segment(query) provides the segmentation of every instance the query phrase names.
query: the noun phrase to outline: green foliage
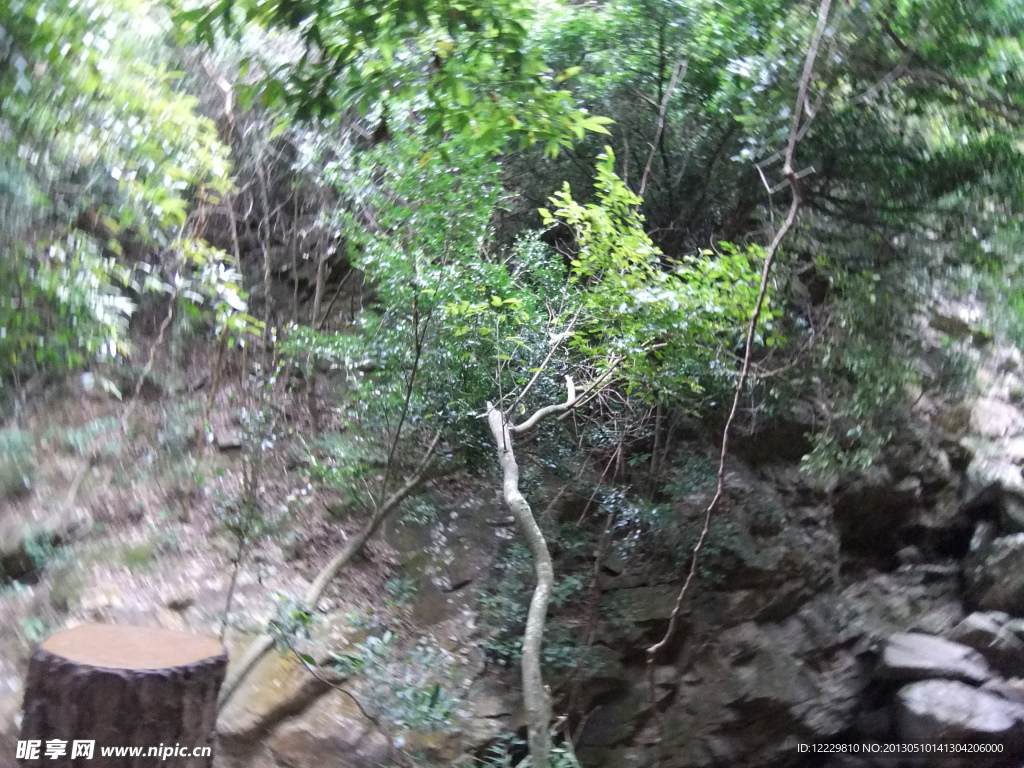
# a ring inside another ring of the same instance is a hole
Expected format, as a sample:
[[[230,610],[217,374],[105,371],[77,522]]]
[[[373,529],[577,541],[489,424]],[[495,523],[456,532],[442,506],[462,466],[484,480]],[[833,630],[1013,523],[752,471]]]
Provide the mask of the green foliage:
[[[462,714],[463,694],[453,684],[454,657],[429,636],[421,637],[402,653],[398,652],[397,635],[386,630],[381,636],[371,636],[348,651],[331,655],[331,666],[347,676],[363,676],[368,682],[368,701],[384,720],[397,729],[399,734],[394,740],[399,744],[404,742],[403,732],[420,732],[453,731],[457,729],[454,721]]]
[[[527,548],[516,541],[510,545],[496,564],[493,576],[478,592],[480,611],[480,623],[484,633],[481,645],[491,660],[502,667],[517,664],[521,656],[522,637],[526,622],[533,579],[532,559]],[[543,664],[552,671],[565,671],[574,668],[582,652],[581,643],[570,627],[556,618],[548,621],[543,650]],[[565,606],[574,597],[579,595],[586,584],[580,574],[570,574],[557,581],[553,590],[552,605],[556,607]]]
[[[689,496],[706,491],[715,486],[717,468],[713,460],[704,454],[686,453],[681,453],[674,459],[671,478],[665,486],[665,491],[675,500],[682,500]]]
[[[531,761],[529,757],[519,761],[517,755],[526,749],[526,741],[513,734],[502,734],[488,749],[476,765],[489,768],[510,768],[514,765],[529,768]],[[549,755],[547,768],[580,768],[580,764],[570,742],[554,744]]]
[[[417,584],[415,578],[404,574],[388,579],[385,583],[385,591],[389,597],[387,604],[392,607],[398,607],[408,603],[414,598],[418,590]]]
[[[435,505],[427,499],[422,497],[418,497],[404,505],[404,511],[399,520],[400,525],[408,525],[423,526],[430,525],[438,521],[438,511]]]
[[[56,628],[52,622],[45,618],[37,616],[28,616],[20,619],[19,624],[20,633],[27,643],[34,646],[47,638]]]
[[[513,137],[523,146],[541,145],[552,156],[588,131],[607,133],[608,119],[593,117],[575,107],[569,92],[557,86],[571,76],[569,70],[555,76],[530,44],[531,4],[516,0],[475,0],[470,3],[451,3],[446,0],[393,0],[371,4],[237,0],[218,0],[214,2],[188,4],[175,16],[182,30],[212,46],[218,33],[238,34],[249,24],[285,34],[304,54],[278,65],[265,59],[243,59],[241,67],[262,72],[258,82],[242,90],[242,103],[251,103],[257,96],[266,108],[288,102],[299,119],[326,118],[355,107],[361,116],[372,115],[379,121],[378,133],[388,135],[388,120],[395,112],[413,111],[425,120],[427,135],[436,138],[457,133],[487,153],[497,152]]]
[[[187,214],[192,203],[213,204],[230,188],[226,148],[219,143],[213,123],[198,114],[198,100],[182,92],[162,40],[168,22],[158,9],[129,0],[42,3],[35,0],[16,0],[0,9],[0,306],[0,358],[14,371],[42,366],[74,368],[89,360],[115,357],[128,352],[128,320],[142,292],[177,293],[195,304],[208,304],[218,324],[243,323],[244,299],[237,273],[225,263],[225,255],[205,244]]]
[[[598,158],[595,202],[582,205],[572,198],[568,184],[552,198],[552,210],[540,209],[545,225],[566,224],[574,235],[569,284],[580,289],[583,314],[568,345],[580,348],[591,358],[627,361],[618,364],[637,387],[645,377],[658,376],[660,388],[682,394],[687,390],[702,391],[698,370],[722,371],[724,351],[739,343],[755,299],[759,280],[754,261],[764,256],[755,245],[742,250],[723,242],[720,254],[709,250],[677,260],[668,260],[643,229],[644,220],[638,209],[641,201],[614,172],[614,155],[610,147]],[[761,344],[772,347],[780,338],[771,332],[779,311],[768,302],[764,308]]]
[[[268,631],[273,638],[279,651],[286,652],[292,648],[297,639],[304,638],[308,639],[314,618],[310,609],[290,596],[280,593],[276,595],[275,614],[268,624]]]
[[[54,542],[51,532],[44,529],[28,529],[23,537],[23,549],[35,570],[42,570],[64,556],[63,549],[57,546]]]
[[[833,396],[832,417],[827,425],[813,436],[813,449],[803,462],[807,469],[821,475],[863,470],[872,464],[889,441],[906,406],[909,388],[921,382],[913,363],[920,351],[920,340],[910,328],[908,314],[915,304],[908,294],[914,290],[905,280],[891,280],[879,272],[865,272],[855,276],[840,271],[833,282],[837,295],[835,303],[837,327],[821,349],[816,371],[826,373]]]
[[[31,434],[26,431],[14,429],[2,429],[0,433],[0,496],[6,498],[24,493],[33,487],[35,469],[34,442]]]

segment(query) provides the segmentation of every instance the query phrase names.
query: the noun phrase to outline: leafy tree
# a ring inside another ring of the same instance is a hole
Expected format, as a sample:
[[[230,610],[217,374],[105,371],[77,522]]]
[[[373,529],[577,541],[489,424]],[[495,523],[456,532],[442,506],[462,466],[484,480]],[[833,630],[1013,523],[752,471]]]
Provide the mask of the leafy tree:
[[[128,0],[45,3],[17,0],[0,9],[0,214],[0,281],[5,299],[0,307],[0,352],[11,370],[25,372],[37,365],[77,366],[95,358],[113,358],[127,351],[127,320],[142,292],[156,291],[213,308],[220,324],[244,322],[245,303],[239,276],[224,255],[202,241],[202,222],[188,213],[194,201],[213,202],[230,187],[228,158],[211,122],[197,114],[197,99],[179,91],[158,40],[167,29],[167,19]],[[130,24],[139,33],[128,37],[121,32]]]

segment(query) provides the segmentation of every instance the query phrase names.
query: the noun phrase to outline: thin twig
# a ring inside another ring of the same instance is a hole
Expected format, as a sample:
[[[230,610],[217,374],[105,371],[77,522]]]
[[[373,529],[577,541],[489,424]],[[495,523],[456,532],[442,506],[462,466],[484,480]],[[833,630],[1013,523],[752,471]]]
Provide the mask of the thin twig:
[[[688,67],[688,59],[675,64],[668,84],[659,107],[658,122],[650,153],[643,172],[638,193],[640,197],[644,195],[652,166],[664,129],[667,106],[673,92],[685,74]]]

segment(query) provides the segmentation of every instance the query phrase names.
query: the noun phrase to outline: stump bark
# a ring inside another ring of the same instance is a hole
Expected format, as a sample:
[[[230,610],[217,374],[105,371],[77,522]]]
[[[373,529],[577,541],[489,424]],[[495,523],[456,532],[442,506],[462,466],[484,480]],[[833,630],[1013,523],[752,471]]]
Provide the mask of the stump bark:
[[[87,624],[57,633],[37,647],[31,658],[24,700],[24,717],[20,734],[19,765],[88,768],[145,768],[153,767],[202,768],[211,767],[218,692],[228,664],[224,645],[212,638],[160,629],[94,624]],[[141,748],[138,753],[103,754],[103,748]],[[85,756],[89,742],[94,742],[91,757]]]

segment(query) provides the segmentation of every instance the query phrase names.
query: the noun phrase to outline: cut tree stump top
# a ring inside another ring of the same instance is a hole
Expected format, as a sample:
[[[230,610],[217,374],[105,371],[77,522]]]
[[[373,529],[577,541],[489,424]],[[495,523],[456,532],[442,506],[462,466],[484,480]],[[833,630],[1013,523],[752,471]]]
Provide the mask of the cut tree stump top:
[[[164,629],[98,624],[85,624],[56,633],[41,644],[42,650],[80,665],[111,669],[140,670],[188,666],[204,660],[223,655],[224,649],[221,643],[213,638]]]

